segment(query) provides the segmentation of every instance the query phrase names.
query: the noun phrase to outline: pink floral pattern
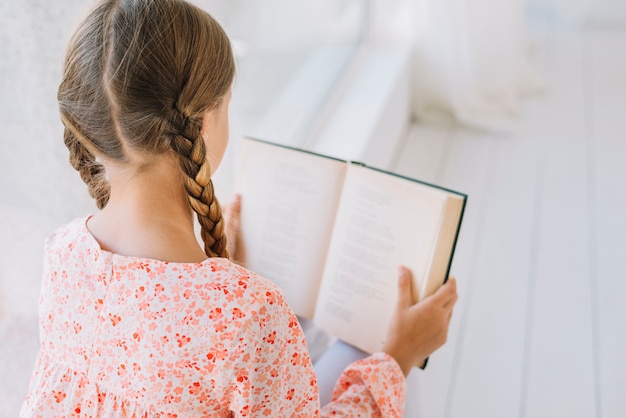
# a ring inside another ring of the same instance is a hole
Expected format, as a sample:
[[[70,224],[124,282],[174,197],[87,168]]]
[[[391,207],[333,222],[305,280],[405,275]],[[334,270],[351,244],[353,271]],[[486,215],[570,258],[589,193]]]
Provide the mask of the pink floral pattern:
[[[78,219],[48,238],[40,304],[40,351],[20,417],[240,417],[402,416],[406,389],[405,379],[397,363],[385,353],[379,353],[350,365],[337,382],[331,403],[320,409],[316,377],[309,358],[303,333],[295,316],[274,284],[225,259],[213,258],[200,263],[175,263],[117,255],[102,250],[86,228],[86,219]]]

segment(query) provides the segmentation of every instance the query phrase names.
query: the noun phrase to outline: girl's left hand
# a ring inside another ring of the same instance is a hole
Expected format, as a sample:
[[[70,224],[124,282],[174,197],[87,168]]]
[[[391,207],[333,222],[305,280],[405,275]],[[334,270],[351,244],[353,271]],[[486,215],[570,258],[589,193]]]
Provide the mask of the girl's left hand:
[[[241,204],[241,196],[237,194],[232,199],[230,203],[225,207],[223,215],[225,219],[225,233],[227,241],[227,248],[229,252],[231,261],[245,267],[245,254],[240,224]]]

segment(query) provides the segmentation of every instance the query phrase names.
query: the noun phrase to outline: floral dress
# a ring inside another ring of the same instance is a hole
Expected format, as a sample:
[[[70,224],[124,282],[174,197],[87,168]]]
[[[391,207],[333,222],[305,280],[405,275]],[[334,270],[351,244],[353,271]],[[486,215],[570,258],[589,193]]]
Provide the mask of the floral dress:
[[[405,401],[406,383],[398,364],[388,355],[379,353],[349,365],[336,383],[331,404],[320,408],[316,378],[306,347],[304,335],[295,316],[274,284],[225,259],[212,258],[200,263],[177,263],[117,255],[102,250],[87,228],[83,217],[56,231],[46,242],[44,274],[40,302],[40,350],[20,417],[236,417],[402,416]]]

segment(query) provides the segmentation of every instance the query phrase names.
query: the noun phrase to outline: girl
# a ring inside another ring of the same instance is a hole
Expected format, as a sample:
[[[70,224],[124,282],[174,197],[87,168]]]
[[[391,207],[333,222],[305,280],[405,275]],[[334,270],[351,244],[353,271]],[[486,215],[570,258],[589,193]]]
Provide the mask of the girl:
[[[456,295],[454,279],[427,300],[415,305],[410,301],[410,274],[402,269],[400,276],[400,299],[383,352],[353,363],[340,376],[329,404],[320,407],[317,382],[300,325],[275,285],[229,261],[223,215],[214,194],[211,175],[219,165],[228,140],[228,107],[235,68],[229,41],[220,26],[208,14],[180,0],[102,0],[80,24],[69,45],[58,98],[71,164],[80,174],[101,211],[59,229],[47,241],[40,307],[41,347],[21,417],[83,416],[122,417],[269,416],[274,417],[347,415],[354,416],[402,416],[405,396],[405,375],[444,342]],[[195,239],[192,213],[200,220],[203,250]]]

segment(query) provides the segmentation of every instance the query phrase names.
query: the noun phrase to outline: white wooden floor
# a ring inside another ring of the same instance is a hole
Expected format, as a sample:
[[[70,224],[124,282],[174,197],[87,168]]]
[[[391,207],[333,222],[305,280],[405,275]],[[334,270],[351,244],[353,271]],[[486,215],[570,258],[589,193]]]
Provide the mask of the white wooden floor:
[[[545,95],[526,101],[518,132],[512,135],[483,134],[450,127],[413,126],[395,167],[398,172],[468,193],[468,205],[452,272],[458,278],[460,299],[452,324],[448,344],[433,356],[426,371],[412,376],[419,386],[419,395],[410,398],[412,415],[429,418],[553,417],[586,418],[626,417],[626,28],[545,29],[538,34],[536,65],[545,78],[548,89]]]

